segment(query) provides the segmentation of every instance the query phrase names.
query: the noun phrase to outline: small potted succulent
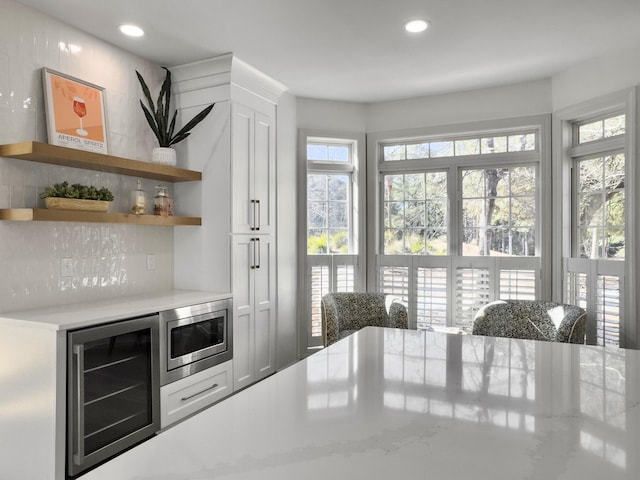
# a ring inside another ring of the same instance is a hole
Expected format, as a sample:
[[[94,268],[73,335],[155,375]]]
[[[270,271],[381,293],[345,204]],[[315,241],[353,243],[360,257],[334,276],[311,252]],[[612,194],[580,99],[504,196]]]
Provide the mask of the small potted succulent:
[[[139,100],[147,121],[158,141],[160,148],[154,148],[152,155],[152,161],[163,164],[176,165],[176,154],[172,146],[190,136],[190,131],[208,115],[214,107],[215,102],[206,107],[175,133],[177,110],[174,111],[170,120],[171,86],[171,71],[163,66],[166,73],[156,104],[152,99],[149,88],[140,73],[136,69],[136,74],[149,107]]]

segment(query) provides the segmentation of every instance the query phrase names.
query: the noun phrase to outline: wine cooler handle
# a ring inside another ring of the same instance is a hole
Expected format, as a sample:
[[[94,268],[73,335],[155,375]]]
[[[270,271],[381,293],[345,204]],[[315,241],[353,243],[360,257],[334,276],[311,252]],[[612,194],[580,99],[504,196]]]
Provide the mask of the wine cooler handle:
[[[74,431],[75,435],[74,440],[74,463],[81,466],[84,462],[85,454],[84,436],[85,437],[84,419],[85,415],[84,408],[84,344],[73,345],[73,352],[76,357],[76,376],[75,381],[76,395],[74,409],[74,418],[75,426]]]

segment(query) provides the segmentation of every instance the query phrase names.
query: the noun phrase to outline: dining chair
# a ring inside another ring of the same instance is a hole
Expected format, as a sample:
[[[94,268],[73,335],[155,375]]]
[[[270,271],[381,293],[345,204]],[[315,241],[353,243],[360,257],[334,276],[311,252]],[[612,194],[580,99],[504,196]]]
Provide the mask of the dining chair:
[[[579,306],[539,300],[498,300],[489,303],[480,308],[476,314],[473,322],[472,333],[476,335],[482,335],[526,339],[551,341],[581,344],[585,342],[586,320],[586,311]]]
[[[321,302],[321,310],[324,345],[327,346],[349,335],[366,326],[374,326],[391,327],[408,329],[408,316],[406,306],[396,296],[379,293],[357,292],[341,292],[339,293],[330,293],[323,296]]]

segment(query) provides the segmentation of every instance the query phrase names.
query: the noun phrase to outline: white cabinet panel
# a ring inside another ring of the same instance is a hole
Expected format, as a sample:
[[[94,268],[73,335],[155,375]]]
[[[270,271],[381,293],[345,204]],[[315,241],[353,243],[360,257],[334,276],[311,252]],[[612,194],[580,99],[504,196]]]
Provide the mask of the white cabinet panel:
[[[255,207],[257,218],[255,222],[258,233],[267,234],[275,233],[275,164],[276,160],[275,139],[275,125],[274,118],[260,113],[256,113],[254,126],[255,130],[254,140],[255,148],[254,177],[254,198],[258,203]]]
[[[275,118],[253,110],[241,104],[234,103],[231,108],[232,166],[233,204],[232,233],[274,234],[275,212],[275,199],[276,147]]]
[[[232,229],[234,233],[251,233],[253,225],[255,212],[253,183],[254,179],[253,165],[254,161],[254,121],[255,115],[252,110],[240,104],[233,104],[231,110],[231,132],[232,183]]]
[[[160,392],[161,418],[161,428],[164,428],[218,401],[231,394],[233,390],[232,377],[233,361],[229,361],[161,387]]]
[[[255,364],[256,380],[259,380],[275,372],[275,349],[276,339],[275,294],[276,283],[275,276],[275,245],[270,236],[257,238],[259,255],[259,261],[258,268],[254,269],[255,285],[254,299],[255,303],[255,319],[254,323],[255,339]]]
[[[275,300],[275,244],[271,236],[266,235],[258,236],[234,235],[233,244],[233,252],[234,326],[234,389],[240,389],[275,372],[275,353],[276,331]],[[237,299],[250,299],[248,304]]]
[[[234,362],[234,389],[244,388],[255,381],[254,368],[253,330],[254,316],[254,278],[252,266],[255,254],[253,237],[238,235],[234,235],[232,249],[233,253],[232,260],[234,267],[232,274],[233,279],[232,284],[234,297],[233,332]]]

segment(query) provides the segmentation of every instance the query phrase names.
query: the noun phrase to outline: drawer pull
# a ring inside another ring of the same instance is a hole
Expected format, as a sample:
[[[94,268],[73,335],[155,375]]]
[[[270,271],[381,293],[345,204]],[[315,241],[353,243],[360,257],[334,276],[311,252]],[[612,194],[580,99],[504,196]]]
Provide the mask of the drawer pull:
[[[181,401],[186,401],[201,394],[214,389],[218,387],[219,385],[216,383],[209,387],[203,390],[193,394],[186,397],[181,398]]]

